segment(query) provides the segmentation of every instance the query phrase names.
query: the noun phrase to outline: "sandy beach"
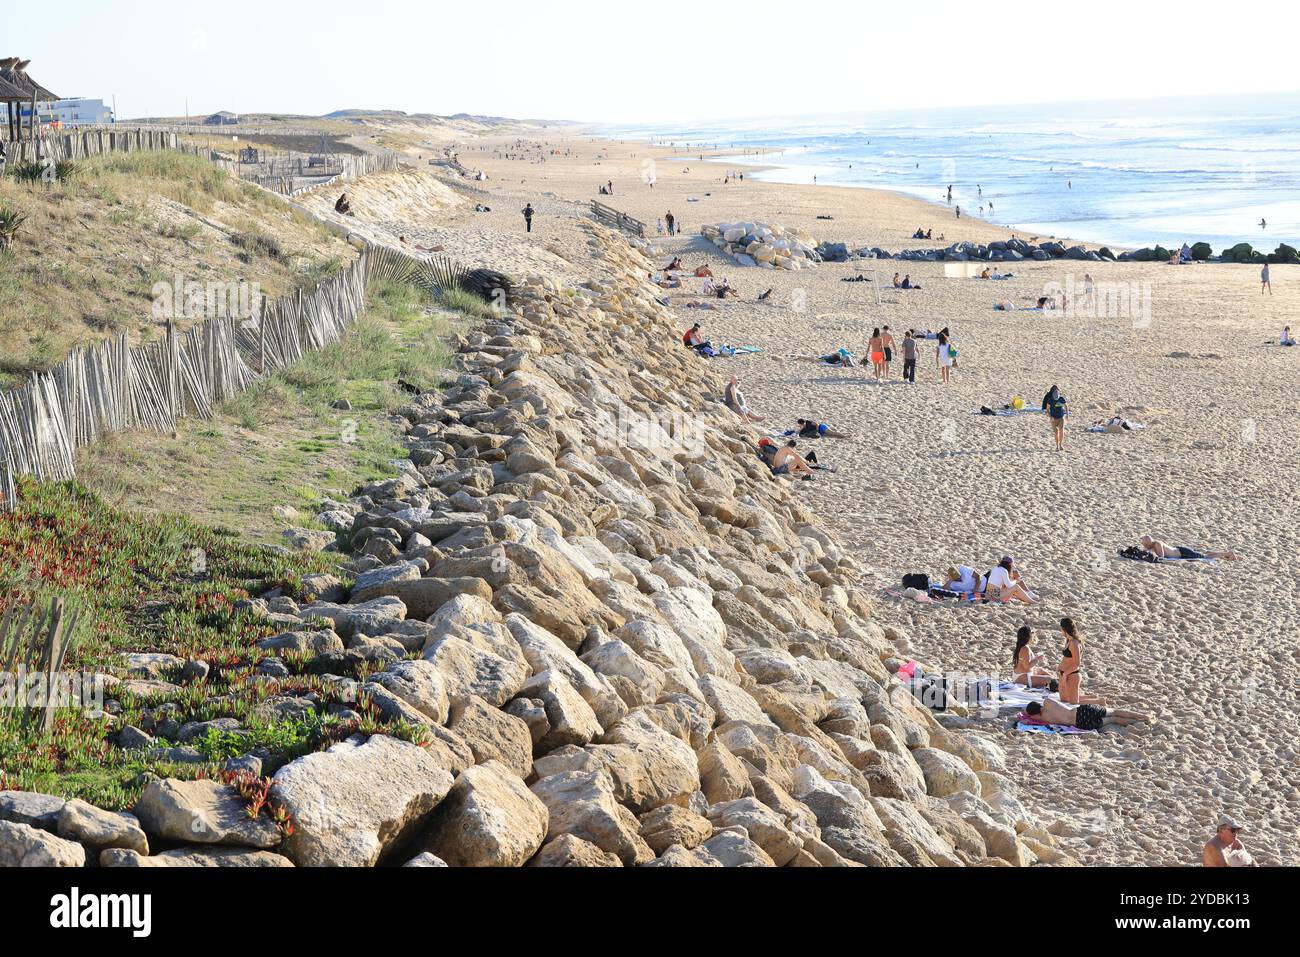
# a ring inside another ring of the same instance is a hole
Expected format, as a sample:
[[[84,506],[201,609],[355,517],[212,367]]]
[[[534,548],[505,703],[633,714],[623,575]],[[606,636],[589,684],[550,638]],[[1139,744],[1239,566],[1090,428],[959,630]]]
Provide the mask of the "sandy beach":
[[[899,249],[1008,238],[1016,231],[963,217],[912,198],[880,191],[723,181],[727,165],[674,158],[671,151],[548,130],[546,163],[508,139],[480,139],[459,145],[461,162],[490,176],[474,186],[491,212],[474,212],[471,198],[407,231],[408,242],[446,244],[459,258],[507,269],[531,262],[580,273],[585,246],[573,222],[595,198],[653,225],[671,209],[683,234],[652,238],[663,263],[678,254],[689,268],[707,264],[741,293],[710,311],[688,310],[702,280],[666,292],[685,328],[698,319],[708,340],[760,348],[761,353],[715,361],[720,386],[734,372],[765,422],[753,434],[780,434],[802,416],[823,419],[852,438],[817,442],[818,458],[838,469],[799,489],[867,565],[881,620],[909,636],[913,655],[929,671],[1007,676],[1017,627],[1031,624],[1051,670],[1060,658],[1059,618],[1073,616],[1084,634],[1083,693],[1157,716],[1153,725],[1066,737],[1022,734],[996,722],[975,726],[1006,748],[1019,797],[1089,865],[1194,865],[1221,812],[1244,820],[1248,847],[1264,864],[1300,864],[1300,756],[1293,731],[1299,715],[1296,584],[1283,572],[1295,544],[1294,382],[1300,351],[1271,346],[1300,304],[1295,267],[1273,266],[1274,296],[1261,295],[1257,266],[1055,262],[1006,264],[1014,279],[945,278],[943,264],[857,261],[794,272],[739,268],[699,235],[702,224],[744,220],[803,227],[818,239]],[[885,595],[909,571],[940,575],[951,564],[990,568],[1012,554],[1042,602],[1034,607],[926,605]],[[870,366],[842,370],[793,360],[845,347],[862,357],[873,328],[886,325],[900,341],[906,329],[951,329],[961,357],[951,385],[940,383],[933,341],[923,343],[916,385],[901,383],[901,360],[886,383],[873,381]],[[1122,284],[1145,307],[1120,316],[1022,311],[1053,286],[1082,290],[1086,270],[1098,284]],[[1197,548],[1237,548],[1246,558],[1236,563],[1152,565],[1119,559],[1115,552],[1145,533]],[[1045,416],[983,417],[971,413],[1021,397],[1035,410],[1052,384],[1058,384],[1072,407],[1064,453],[1055,452]],[[1124,434],[1087,434],[1084,427],[1116,414],[1147,426]],[[520,210],[529,201],[538,210],[532,234],[525,234]],[[921,290],[894,290],[893,272],[907,272]],[[934,230],[930,245],[910,239],[917,227]],[[598,196],[598,185],[613,181],[614,196]],[[997,300],[1012,302],[1015,312],[993,311]],[[872,282],[842,282],[861,273]]]

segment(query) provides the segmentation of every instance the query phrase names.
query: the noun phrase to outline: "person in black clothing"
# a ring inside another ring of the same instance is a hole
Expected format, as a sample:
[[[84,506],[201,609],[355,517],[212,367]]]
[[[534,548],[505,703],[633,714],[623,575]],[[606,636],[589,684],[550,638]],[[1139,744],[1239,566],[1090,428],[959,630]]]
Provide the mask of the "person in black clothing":
[[[671,236],[675,235],[675,227],[676,221],[674,216],[669,210],[665,216],[665,221],[668,233]]]
[[[1057,385],[1053,385],[1043,400],[1042,409],[1048,413],[1055,440],[1056,451],[1063,451],[1064,427],[1068,411],[1067,401]]]
[[[522,212],[525,219],[527,232],[531,233],[532,222],[534,214],[534,210],[530,203],[525,206]]]

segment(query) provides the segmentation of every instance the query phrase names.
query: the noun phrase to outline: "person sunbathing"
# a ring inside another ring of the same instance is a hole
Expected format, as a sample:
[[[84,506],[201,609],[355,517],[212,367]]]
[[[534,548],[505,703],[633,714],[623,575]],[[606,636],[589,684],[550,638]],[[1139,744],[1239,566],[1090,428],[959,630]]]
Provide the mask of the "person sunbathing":
[[[675,257],[665,269],[666,272],[681,271],[685,268],[684,267],[680,258],[681,257]]]
[[[713,274],[711,269],[708,265],[704,265],[697,268],[694,274],[696,278],[712,278]]]
[[[1037,598],[1024,585],[1011,557],[1007,556],[989,573],[986,589],[986,599],[990,601],[1000,601],[1006,603],[1016,600],[1029,604],[1036,604]]]
[[[1160,558],[1168,560],[1188,560],[1192,561],[1209,559],[1235,561],[1241,558],[1235,551],[1230,549],[1226,551],[1199,551],[1183,546],[1172,546],[1149,535],[1144,535],[1140,540],[1140,548]]]
[[[724,403],[746,422],[760,422],[764,420],[751,410],[738,384],[738,377],[733,375],[724,391]]]
[[[1042,703],[1034,702],[1026,705],[1026,713],[1048,724],[1074,728],[1085,731],[1099,731],[1106,726],[1118,726],[1125,727],[1138,722],[1151,722],[1150,716],[1142,713],[1118,709],[1111,709],[1091,704],[1068,705],[1047,697]]]
[[[351,215],[351,204],[345,191],[336,202],[335,207],[336,212],[345,215]]]
[[[799,436],[803,438],[828,438],[845,439],[850,438],[847,434],[833,430],[826,423],[801,418],[797,420],[796,425]]]
[[[992,278],[992,274],[991,269],[987,267],[980,273],[980,278],[986,280]]]
[[[1056,683],[1051,673],[1040,666],[1045,659],[1043,655],[1037,653],[1034,648],[1035,638],[1032,628],[1023,625],[1018,631],[1016,645],[1013,654],[1013,682],[1031,688],[1049,688],[1054,691]]]
[[[720,299],[725,299],[729,297],[735,298],[739,298],[739,293],[729,285],[729,284],[724,278],[716,287],[716,296]]]
[[[774,476],[786,476],[799,477],[806,481],[811,481],[813,477],[813,471],[808,462],[796,451],[797,441],[792,439],[783,447],[778,449],[772,460],[772,471]]]
[[[1115,434],[1145,428],[1142,424],[1125,419],[1120,416],[1114,416],[1107,420],[1099,420],[1089,427],[1087,431],[1095,433]]]
[[[1292,335],[1290,326],[1286,326],[1283,331],[1282,336],[1280,341],[1280,345],[1290,347],[1296,345],[1296,341]]]
[[[758,302],[764,302],[768,301],[771,297],[773,293],[773,288],[769,288],[764,292],[758,295]]]

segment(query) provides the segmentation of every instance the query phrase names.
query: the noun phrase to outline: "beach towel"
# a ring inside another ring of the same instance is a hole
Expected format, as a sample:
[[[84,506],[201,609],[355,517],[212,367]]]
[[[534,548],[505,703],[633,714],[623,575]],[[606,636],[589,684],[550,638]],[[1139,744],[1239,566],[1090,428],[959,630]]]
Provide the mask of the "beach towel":
[[[1020,732],[1051,735],[1063,735],[1096,734],[1096,731],[1088,731],[1069,726],[1045,724],[1026,714],[1021,714],[1017,721],[1016,730]]]
[[[1030,415],[1044,414],[1044,410],[1040,408],[1038,409],[1027,408],[1022,410],[1008,409],[995,410],[992,416],[1003,417],[1012,417]],[[974,416],[983,416],[988,417],[988,413],[980,409],[972,411],[970,414]]]
[[[927,604],[935,603],[933,599],[926,593],[913,589],[899,589],[891,588],[884,591],[884,595],[900,600],[911,600],[918,603]]]
[[[1129,546],[1118,551],[1117,555],[1122,558],[1154,564],[1171,563],[1196,563],[1217,564],[1218,560],[1211,558],[1163,558],[1136,546]]]

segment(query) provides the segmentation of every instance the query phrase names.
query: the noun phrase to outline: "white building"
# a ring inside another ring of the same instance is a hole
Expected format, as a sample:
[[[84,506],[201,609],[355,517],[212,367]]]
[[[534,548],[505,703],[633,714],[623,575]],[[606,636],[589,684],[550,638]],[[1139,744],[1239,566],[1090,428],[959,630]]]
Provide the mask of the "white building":
[[[115,122],[112,109],[106,105],[102,99],[63,99],[48,103],[38,103],[38,119],[40,123],[60,122],[65,126],[102,125],[110,125]],[[25,105],[21,111],[24,118],[30,116],[30,105]]]

